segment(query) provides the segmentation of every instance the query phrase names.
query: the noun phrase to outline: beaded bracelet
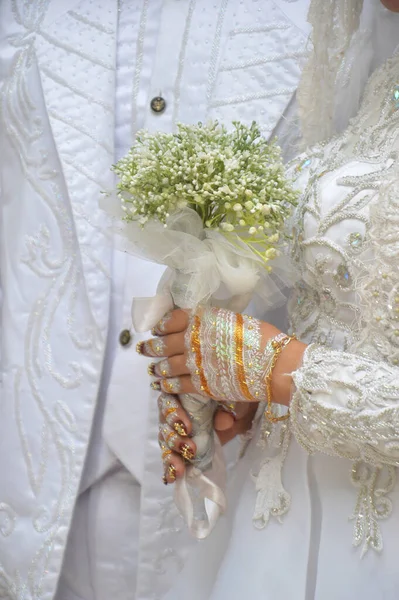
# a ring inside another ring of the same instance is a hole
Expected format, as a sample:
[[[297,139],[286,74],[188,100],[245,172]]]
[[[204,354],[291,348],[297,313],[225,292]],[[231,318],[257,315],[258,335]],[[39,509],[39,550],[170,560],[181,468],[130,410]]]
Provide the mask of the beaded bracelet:
[[[287,420],[290,416],[290,410],[284,415],[278,416],[273,413],[272,404],[272,389],[271,391],[273,370],[282,351],[291,341],[296,339],[295,335],[290,336],[283,334],[279,334],[270,341],[271,345],[274,351],[269,370],[265,378],[266,390],[267,407],[264,413],[265,417],[269,422],[274,423]]]

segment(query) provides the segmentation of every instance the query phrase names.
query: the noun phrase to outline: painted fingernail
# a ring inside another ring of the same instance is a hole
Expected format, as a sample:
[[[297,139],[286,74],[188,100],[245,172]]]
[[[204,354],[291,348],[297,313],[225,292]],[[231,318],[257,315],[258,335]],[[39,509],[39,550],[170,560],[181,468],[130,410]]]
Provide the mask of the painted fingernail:
[[[144,341],[139,342],[136,347],[136,351],[140,354],[144,354],[151,357],[161,357],[165,356],[165,350],[166,348],[164,340],[161,338],[152,338],[152,339]]]
[[[184,459],[191,461],[194,457],[195,455],[193,451],[189,445],[188,444],[184,444],[180,446],[181,454],[182,455]]]
[[[170,464],[168,467],[167,472],[166,470],[167,476],[172,481],[170,482],[174,482],[176,479],[176,467],[175,469],[174,465]]]
[[[182,421],[176,421],[173,425],[174,430],[182,437],[187,437],[188,435],[187,429]]]
[[[162,478],[162,483],[163,481],[164,485],[168,485],[168,483],[167,478],[165,473]]]
[[[151,381],[150,387],[155,391],[161,391],[161,385],[159,381],[153,381],[152,383]]]
[[[157,364],[152,362],[152,363],[149,364],[147,368],[147,371],[150,376],[156,376],[155,369],[156,365]]]

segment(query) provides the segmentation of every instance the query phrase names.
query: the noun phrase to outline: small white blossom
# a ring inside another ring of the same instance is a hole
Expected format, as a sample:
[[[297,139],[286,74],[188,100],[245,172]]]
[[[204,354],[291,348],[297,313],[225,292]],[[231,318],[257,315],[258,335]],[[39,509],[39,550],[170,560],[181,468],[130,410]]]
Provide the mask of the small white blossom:
[[[265,253],[266,258],[271,259],[275,258],[277,254],[277,250],[274,248],[269,248]]]
[[[268,241],[270,243],[275,243],[279,241],[279,233],[272,234],[274,235],[269,236]]]
[[[291,207],[296,204],[298,194],[285,176],[279,147],[273,142],[269,142],[262,137],[258,126],[254,122],[250,127],[235,121],[230,131],[215,121],[204,125],[188,125],[178,124],[176,133],[150,133],[144,130],[138,133],[135,144],[129,151],[113,168],[118,177],[117,194],[127,221],[138,221],[143,228],[148,222],[156,220],[165,225],[169,215],[174,215],[187,207],[197,212],[205,228],[240,235],[245,243],[266,263],[278,254],[277,246],[280,242],[284,225],[291,212]],[[257,237],[250,240],[248,235]]]
[[[221,223],[220,227],[221,227],[223,231],[230,232],[234,231],[234,226],[232,224],[228,223]]]

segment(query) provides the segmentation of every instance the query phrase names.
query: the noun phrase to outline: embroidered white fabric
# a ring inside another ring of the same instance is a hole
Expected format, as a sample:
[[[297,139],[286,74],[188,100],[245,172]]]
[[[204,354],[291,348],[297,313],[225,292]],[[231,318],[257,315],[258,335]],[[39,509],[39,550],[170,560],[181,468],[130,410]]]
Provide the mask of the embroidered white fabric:
[[[291,404],[293,431],[298,441],[310,452],[319,451],[356,460],[361,460],[379,466],[383,464],[399,466],[399,369],[382,361],[375,361],[350,353],[343,353],[320,346],[311,344],[305,352],[303,364],[294,374],[295,391]]]
[[[308,19],[312,26],[312,50],[303,72],[297,94],[298,106],[302,132],[302,145],[305,147],[328,138],[345,129],[351,117],[355,116],[359,108],[365,85],[371,73],[393,54],[398,45],[396,18],[392,19],[392,14],[375,0],[312,0],[309,11]]]
[[[262,427],[257,446],[253,438],[238,468],[230,499],[233,505],[225,529],[219,528],[218,556],[206,557],[212,551],[207,543],[192,561],[200,575],[185,567],[181,580],[166,598],[176,600],[184,598],[183,589],[195,590],[194,600],[238,599],[245,593],[257,598],[266,588],[273,598],[351,599],[353,593],[366,600],[379,596],[394,600],[399,580],[394,566],[399,544],[393,532],[399,522],[399,490],[395,483],[399,457],[398,416],[399,382],[398,353],[399,341],[398,202],[399,98],[397,77],[399,58],[395,57],[374,73],[368,84],[360,112],[344,134],[298,158],[291,166],[293,176],[304,191],[294,219],[292,255],[300,275],[289,304],[292,327],[300,339],[309,344],[301,367],[292,375],[297,387],[291,404],[291,426]],[[274,577],[281,567],[281,555],[290,569],[290,579]],[[247,512],[255,509],[255,528],[250,528]],[[251,564],[251,577],[239,581],[246,566]],[[350,526],[354,526],[352,544],[362,552],[355,552],[350,543]],[[205,584],[204,580],[209,572],[215,574]],[[367,563],[358,561],[360,556],[366,554]],[[255,486],[248,473],[254,472]],[[278,530],[276,520],[284,519]],[[261,575],[267,571],[267,583]]]

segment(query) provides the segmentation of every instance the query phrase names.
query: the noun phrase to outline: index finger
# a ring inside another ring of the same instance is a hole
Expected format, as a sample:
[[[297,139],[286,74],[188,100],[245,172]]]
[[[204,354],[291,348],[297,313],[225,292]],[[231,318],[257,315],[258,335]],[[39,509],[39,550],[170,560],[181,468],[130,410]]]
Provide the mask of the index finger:
[[[181,309],[177,309],[172,311],[163,317],[155,326],[152,330],[152,335],[159,336],[167,335],[173,333],[179,333],[185,331],[187,328],[189,320],[189,316],[187,311]]]

